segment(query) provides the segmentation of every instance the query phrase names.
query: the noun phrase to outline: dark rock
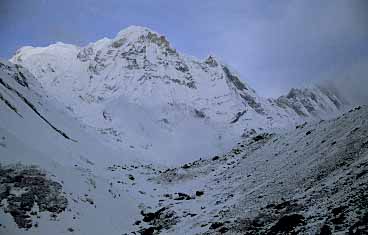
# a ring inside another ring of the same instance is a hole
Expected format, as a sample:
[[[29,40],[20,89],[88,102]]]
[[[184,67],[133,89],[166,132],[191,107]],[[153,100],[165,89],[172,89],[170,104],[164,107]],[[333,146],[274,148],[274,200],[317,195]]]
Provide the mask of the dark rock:
[[[349,229],[349,235],[361,235],[368,234],[368,213],[364,213],[366,214],[357,222],[352,226]]]
[[[204,192],[202,191],[196,191],[196,196],[200,196],[204,195]]]
[[[204,112],[196,109],[194,109],[195,115],[197,117],[201,118],[205,118],[206,116]]]
[[[253,136],[253,140],[256,142],[260,141],[261,140],[265,139],[265,136],[263,135],[258,135],[254,137]]]
[[[164,207],[155,212],[143,213],[145,212],[141,211],[141,215],[144,217],[143,220],[145,222],[152,222],[152,221],[160,218],[161,213],[167,209],[167,208]]]
[[[141,224],[141,221],[139,220],[135,222],[134,225],[138,225]]]
[[[210,229],[216,229],[221,227],[225,224],[222,222],[213,222],[209,228]]]
[[[240,80],[236,75],[232,74],[230,70],[225,66],[222,66],[224,72],[228,80],[234,84],[234,85],[237,89],[242,91],[243,90],[248,90],[248,89]]]
[[[92,205],[94,205],[94,203],[93,199],[89,198],[86,198],[86,201]]]
[[[332,235],[332,233],[330,227],[327,225],[323,225],[321,228],[319,235]]]
[[[218,160],[219,158],[219,156],[215,156],[211,159],[214,161]]]
[[[179,193],[181,192],[175,194],[179,195],[175,198],[173,199],[176,200],[191,200],[192,199],[191,196],[188,195],[184,193]]]
[[[168,229],[172,226],[176,224],[178,218],[174,216],[175,212],[170,210],[166,207],[163,207],[155,212],[143,213],[145,212],[141,211],[142,216],[144,217],[143,220],[145,222],[152,226],[151,227],[147,229],[145,229],[138,231],[139,233],[144,234],[153,234],[155,231],[158,235],[162,229]]]
[[[274,206],[274,209],[278,210],[282,210],[283,209],[293,207],[297,205],[295,204],[294,204],[289,201],[285,201],[283,202],[278,204]]]
[[[361,146],[361,148],[368,148],[368,141],[364,142]]]
[[[218,232],[222,234],[227,232],[229,229],[227,227],[223,227],[218,230]]]
[[[140,234],[143,235],[150,235],[154,234],[155,230],[153,227],[148,227],[150,228],[146,228],[139,231]]]
[[[215,58],[211,56],[209,56],[205,61],[205,63],[211,67],[217,67],[218,65],[218,64]]]
[[[35,167],[28,167],[18,164],[17,165],[5,166],[0,166],[0,180],[1,184],[0,189],[0,200],[7,200],[7,206],[4,207],[4,211],[10,214],[19,228],[28,228],[32,227],[32,222],[31,217],[27,214],[36,215],[40,212],[47,211],[55,214],[60,213],[66,209],[68,202],[64,195],[62,193],[62,185],[59,183],[48,179],[45,174]],[[22,193],[16,196],[8,194],[11,189],[14,189]],[[35,204],[38,204],[39,211],[31,211]]]
[[[233,124],[239,121],[239,120],[246,112],[246,110],[245,110],[241,112],[238,112],[235,117],[230,123]]]
[[[304,216],[303,216],[299,214],[293,214],[289,215],[286,215],[280,218],[275,225],[271,227],[269,233],[267,234],[273,234],[286,233],[290,232],[296,227],[299,225],[304,223]]]
[[[129,175],[128,178],[133,181],[135,180],[135,177],[133,175]]]
[[[344,224],[345,218],[344,209],[346,208],[342,207],[339,207],[332,209],[331,213],[333,214],[333,219],[332,217],[331,222],[335,224],[335,225]]]
[[[338,207],[333,209],[332,208],[331,212],[334,216],[338,216],[339,214],[343,213],[345,208],[343,207]]]
[[[300,129],[304,128],[307,124],[307,122],[304,123],[300,125],[298,125],[297,124],[296,129]]]
[[[149,222],[155,219],[156,218],[156,214],[154,213],[146,213],[148,214],[144,214],[143,222],[144,221],[145,222]]]
[[[362,171],[356,175],[356,179],[358,179],[367,174],[368,173],[368,169],[367,171],[366,169]]]
[[[14,209],[10,211],[10,213],[14,219],[15,222],[19,228],[23,228],[28,229],[32,227],[32,221],[29,215],[25,214],[25,212],[21,210],[15,209]]]
[[[189,164],[184,164],[182,167],[183,169],[187,169],[191,167]]]

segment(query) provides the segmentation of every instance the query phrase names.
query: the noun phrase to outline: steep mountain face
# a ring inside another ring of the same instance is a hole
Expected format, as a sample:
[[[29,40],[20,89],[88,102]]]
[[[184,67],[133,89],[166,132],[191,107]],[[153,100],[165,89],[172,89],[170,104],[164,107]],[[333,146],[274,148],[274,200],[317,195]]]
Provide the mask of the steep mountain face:
[[[166,161],[179,161],[187,156],[199,156],[227,150],[236,139],[254,129],[279,128],[308,119],[320,118],[328,114],[336,114],[343,103],[334,96],[329,96],[317,89],[312,91],[298,92],[293,91],[286,97],[275,100],[268,100],[258,96],[255,91],[242,81],[230,68],[211,56],[202,61],[178,53],[163,36],[146,28],[133,26],[121,31],[113,40],[105,38],[82,48],[59,43],[44,48],[22,47],[11,60],[29,69],[52,96],[62,103],[77,117],[84,123],[97,129],[105,140],[115,147],[133,148],[153,158],[158,155],[171,155]],[[184,142],[190,144],[191,148],[181,147]],[[203,130],[198,134],[197,129]]]
[[[301,89],[297,89],[293,88],[286,96],[282,96],[275,100],[274,101],[278,106],[287,109],[291,109],[298,115],[306,119],[310,119],[317,118],[317,119],[330,118],[336,116],[337,113],[341,113],[341,111],[346,110],[348,103],[338,92],[334,92],[327,87],[319,87],[317,86],[313,88]]]
[[[212,56],[205,61],[198,61],[179,54],[172,48],[167,40],[162,36],[145,28],[137,27],[131,27],[122,31],[113,39],[104,39],[80,49],[70,45],[58,44],[45,48],[22,48],[11,61],[20,63],[27,67],[50,91],[54,95],[71,107],[85,106],[89,104],[95,105],[115,100],[123,96],[128,102],[148,107],[161,108],[171,105],[185,105],[197,110],[215,120],[224,121],[230,121],[235,113],[243,110],[246,102],[256,109],[258,98],[256,94],[225,66],[218,63]],[[60,89],[66,92],[72,91],[72,97],[65,97]],[[240,94],[249,99],[249,101],[237,99]]]

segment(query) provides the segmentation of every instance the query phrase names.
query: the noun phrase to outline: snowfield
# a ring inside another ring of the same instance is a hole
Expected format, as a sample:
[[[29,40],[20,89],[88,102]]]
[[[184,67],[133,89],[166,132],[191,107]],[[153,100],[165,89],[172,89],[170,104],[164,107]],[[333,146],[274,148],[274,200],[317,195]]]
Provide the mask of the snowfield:
[[[288,94],[277,99],[262,98],[230,68],[213,56],[200,60],[178,53],[163,36],[144,27],[133,26],[121,31],[114,39],[105,38],[81,48],[76,46],[59,43],[44,48],[22,47],[9,62],[0,60],[0,234],[182,234],[368,234],[367,192],[368,162],[368,106],[360,106],[350,109],[351,105],[339,94],[325,87],[313,87],[306,89],[292,89]]]

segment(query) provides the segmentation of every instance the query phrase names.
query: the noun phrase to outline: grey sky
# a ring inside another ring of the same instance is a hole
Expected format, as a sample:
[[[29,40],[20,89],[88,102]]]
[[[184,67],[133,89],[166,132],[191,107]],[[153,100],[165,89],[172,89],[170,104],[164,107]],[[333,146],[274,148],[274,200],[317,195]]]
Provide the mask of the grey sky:
[[[243,80],[248,81],[262,96],[276,96],[286,92],[291,87],[299,87],[321,79],[331,78],[335,79],[360,75],[360,79],[367,88],[364,68],[368,67],[368,1],[362,0],[293,0],[235,0],[224,1],[212,0],[208,1],[190,0],[186,1],[160,0],[116,0],[112,1],[88,0],[0,0],[0,57],[10,58],[17,48],[25,45],[44,46],[57,41],[82,45],[106,36],[111,38],[120,30],[130,25],[140,25],[149,27],[167,36],[172,45],[182,52],[202,58],[212,53],[239,72]]]

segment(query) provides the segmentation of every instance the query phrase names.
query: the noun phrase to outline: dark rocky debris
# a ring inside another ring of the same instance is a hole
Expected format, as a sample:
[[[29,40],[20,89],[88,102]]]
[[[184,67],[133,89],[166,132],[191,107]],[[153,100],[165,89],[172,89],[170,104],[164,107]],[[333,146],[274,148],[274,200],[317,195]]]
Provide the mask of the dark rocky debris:
[[[62,193],[62,185],[59,183],[48,178],[45,173],[36,167],[17,164],[17,165],[0,166],[0,202],[5,200],[7,204],[0,204],[0,208],[3,208],[4,212],[9,213],[13,218],[18,227],[28,229],[32,227],[32,217],[42,212],[51,212],[55,216],[65,210],[68,204],[68,200]],[[36,203],[39,209],[35,211],[34,207]]]
[[[214,161],[218,160],[220,157],[219,156],[215,156],[211,159]]]
[[[216,229],[221,227],[225,224],[222,222],[215,222],[211,224],[209,228],[210,229]]]
[[[246,110],[244,110],[244,111],[236,113],[235,118],[229,123],[233,124],[239,121],[240,118],[245,114],[246,114]]]
[[[292,232],[294,229],[296,227],[304,223],[304,216],[303,216],[299,214],[293,214],[289,215],[286,215],[280,218],[275,225],[271,227],[268,234],[270,235],[275,234],[283,234]]]
[[[159,234],[161,230],[166,229],[166,230],[175,225],[178,221],[178,217],[176,215],[175,217],[175,212],[171,210],[167,207],[164,207],[154,212],[149,212],[145,213],[144,211],[141,211],[141,215],[143,216],[143,222],[145,222],[150,227],[142,228],[138,231],[139,234],[144,235]],[[142,223],[135,223],[135,225],[139,225]]]
[[[174,194],[177,195],[174,199],[175,200],[190,200],[193,198],[189,195],[184,193],[177,192],[179,193]]]

